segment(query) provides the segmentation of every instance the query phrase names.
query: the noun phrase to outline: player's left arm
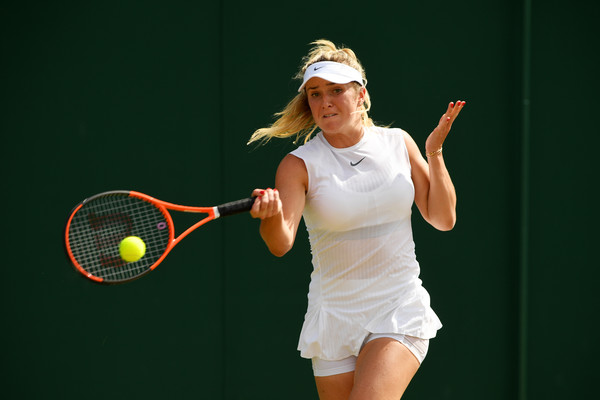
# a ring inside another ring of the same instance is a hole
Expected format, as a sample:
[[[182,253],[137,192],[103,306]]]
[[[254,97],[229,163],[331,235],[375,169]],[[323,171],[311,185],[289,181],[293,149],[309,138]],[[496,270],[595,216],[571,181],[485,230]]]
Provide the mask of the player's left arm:
[[[445,231],[450,230],[454,227],[456,220],[456,192],[450,176],[443,159],[442,146],[451,128],[452,124],[464,106],[465,102],[458,101],[456,104],[450,103],[446,112],[442,116],[437,126],[429,136],[426,142],[426,154],[431,154],[426,162],[415,142],[407,133],[405,137],[405,142],[407,146],[411,164],[413,182],[415,187],[415,202],[420,212],[426,221],[439,230]]]

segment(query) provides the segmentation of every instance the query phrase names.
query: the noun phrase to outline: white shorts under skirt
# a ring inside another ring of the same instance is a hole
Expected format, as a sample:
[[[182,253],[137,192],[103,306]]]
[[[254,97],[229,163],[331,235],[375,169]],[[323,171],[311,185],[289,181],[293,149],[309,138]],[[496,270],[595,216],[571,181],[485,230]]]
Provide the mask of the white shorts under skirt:
[[[312,359],[312,363],[314,376],[330,376],[354,371],[357,359],[355,355],[340,360],[332,361],[323,360],[316,357]],[[427,353],[429,345],[429,340],[401,334],[375,334],[371,333],[364,341],[363,346],[367,343],[375,339],[382,338],[391,338],[405,345],[417,359],[421,364]]]

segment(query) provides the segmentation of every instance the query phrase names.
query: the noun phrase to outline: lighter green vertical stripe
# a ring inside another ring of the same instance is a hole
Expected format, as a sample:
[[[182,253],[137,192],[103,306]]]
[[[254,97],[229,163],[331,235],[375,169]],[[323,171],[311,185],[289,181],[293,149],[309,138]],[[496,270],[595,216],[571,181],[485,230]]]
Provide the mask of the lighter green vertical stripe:
[[[220,138],[219,144],[220,146],[219,151],[220,197],[219,202],[222,203],[227,196],[225,182],[227,182],[226,169],[226,147],[225,98],[225,20],[225,0],[220,0],[218,8],[218,59],[219,73],[218,77],[219,105],[218,115]],[[228,391],[228,362],[229,362],[227,341],[228,325],[227,327],[228,307],[228,295],[227,291],[228,287],[228,259],[226,247],[227,240],[224,226],[221,226],[220,256],[221,260],[220,271],[221,269],[221,297],[220,301],[221,311],[221,344],[221,395],[223,399],[229,398]]]
[[[520,207],[521,211],[520,228],[520,303],[519,318],[520,322],[519,343],[519,391],[518,396],[519,400],[527,400],[528,396],[528,342],[529,278],[529,239],[530,235],[529,226],[530,184],[530,146],[531,124],[530,120],[531,60],[531,38],[532,0],[524,0],[523,5],[522,62],[522,114],[521,119],[522,123],[521,132],[522,137],[521,150],[521,192]]]

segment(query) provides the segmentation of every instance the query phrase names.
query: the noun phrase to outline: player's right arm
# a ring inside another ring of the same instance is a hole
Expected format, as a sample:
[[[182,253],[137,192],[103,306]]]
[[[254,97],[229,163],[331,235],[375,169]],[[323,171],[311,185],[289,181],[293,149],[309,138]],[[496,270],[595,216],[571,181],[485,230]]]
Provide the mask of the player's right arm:
[[[283,256],[292,248],[305,204],[305,200],[308,183],[308,174],[304,162],[295,156],[288,155],[281,161],[276,174],[275,185],[276,189],[255,189],[252,194],[257,198],[250,212],[253,218],[261,218],[260,234],[272,254],[279,257]]]

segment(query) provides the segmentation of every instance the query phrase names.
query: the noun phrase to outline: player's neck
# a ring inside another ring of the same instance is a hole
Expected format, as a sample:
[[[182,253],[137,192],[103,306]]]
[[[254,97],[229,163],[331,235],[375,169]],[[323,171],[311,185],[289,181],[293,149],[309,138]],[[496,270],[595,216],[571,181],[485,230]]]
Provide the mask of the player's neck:
[[[336,132],[323,132],[323,136],[332,147],[339,148],[345,148],[353,146],[360,142],[364,135],[364,126],[361,124],[353,127],[344,131]]]

